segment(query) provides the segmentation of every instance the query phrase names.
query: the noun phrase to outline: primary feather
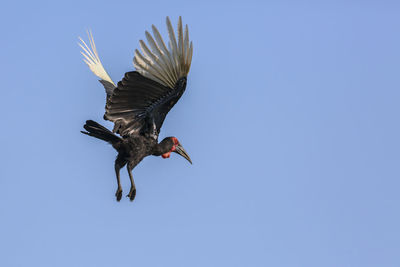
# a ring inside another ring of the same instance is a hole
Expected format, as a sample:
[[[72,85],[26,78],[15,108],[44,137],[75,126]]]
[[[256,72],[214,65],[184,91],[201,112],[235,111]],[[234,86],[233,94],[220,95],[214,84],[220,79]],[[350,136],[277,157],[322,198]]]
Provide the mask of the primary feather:
[[[84,62],[88,65],[90,69],[95,75],[101,79],[100,81],[104,86],[106,89],[108,95],[112,94],[112,89],[116,87],[115,83],[112,80],[104,68],[100,60],[91,31],[88,31],[88,36],[90,45],[90,49],[87,44],[83,41],[83,39],[79,37],[81,43],[78,43],[79,45],[82,49],[81,53],[84,57]]]
[[[154,37],[148,32],[146,30],[146,38],[151,50],[147,46],[141,39],[140,44],[143,55],[138,51],[136,50],[133,62],[137,71],[144,76],[172,89],[179,79],[188,75],[191,63],[193,46],[191,41],[189,45],[189,40],[188,25],[185,26],[185,33],[183,33],[182,20],[179,16],[177,33],[178,37],[178,41],[176,40],[174,31],[169,18],[167,16],[166,21],[169,38],[169,48],[168,50],[157,28],[153,24],[152,29]]]

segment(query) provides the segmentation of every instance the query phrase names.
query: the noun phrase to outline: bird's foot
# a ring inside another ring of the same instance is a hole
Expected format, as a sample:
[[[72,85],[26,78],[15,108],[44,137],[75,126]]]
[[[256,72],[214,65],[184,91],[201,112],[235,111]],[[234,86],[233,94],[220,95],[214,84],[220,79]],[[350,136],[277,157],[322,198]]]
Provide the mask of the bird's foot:
[[[120,187],[119,186],[115,194],[116,198],[118,202],[121,200],[122,196],[122,188]]]
[[[130,201],[133,201],[135,199],[136,193],[136,189],[135,187],[131,187],[129,194],[126,196],[129,197]]]

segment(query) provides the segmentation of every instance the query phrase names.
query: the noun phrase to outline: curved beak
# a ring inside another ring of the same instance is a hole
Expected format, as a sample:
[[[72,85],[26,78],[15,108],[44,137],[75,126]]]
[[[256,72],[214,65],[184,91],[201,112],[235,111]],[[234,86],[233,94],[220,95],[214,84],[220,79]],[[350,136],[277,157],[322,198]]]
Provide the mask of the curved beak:
[[[175,151],[173,152],[177,153],[183,157],[187,160],[192,164],[192,162],[189,156],[185,150],[181,145],[182,144],[178,144],[177,146],[176,144]]]

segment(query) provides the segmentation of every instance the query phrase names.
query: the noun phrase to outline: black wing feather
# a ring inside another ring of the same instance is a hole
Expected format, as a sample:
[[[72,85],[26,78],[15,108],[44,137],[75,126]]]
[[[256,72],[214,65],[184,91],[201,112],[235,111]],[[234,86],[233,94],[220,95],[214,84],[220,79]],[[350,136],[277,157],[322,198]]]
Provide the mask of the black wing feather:
[[[135,134],[149,135],[157,138],[164,120],[167,114],[176,103],[182,95],[186,87],[186,77],[180,78],[174,88],[167,87],[160,84],[139,74],[137,71],[126,73],[124,78],[120,81],[107,101],[105,119],[115,122],[114,131],[124,136]]]

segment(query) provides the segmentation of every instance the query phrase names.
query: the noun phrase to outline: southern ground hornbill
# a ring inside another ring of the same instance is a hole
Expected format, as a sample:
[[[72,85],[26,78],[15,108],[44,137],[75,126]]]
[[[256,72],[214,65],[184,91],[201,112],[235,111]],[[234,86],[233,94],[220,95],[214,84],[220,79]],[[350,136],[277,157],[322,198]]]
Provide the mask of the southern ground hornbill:
[[[120,182],[120,169],[127,165],[131,186],[128,196],[132,202],[137,194],[131,170],[145,157],[151,155],[169,158],[172,151],[177,153],[192,163],[190,158],[176,137],[167,137],[158,144],[158,136],[166,115],[184,93],[192,57],[193,46],[189,39],[188,26],[183,30],[181,16],[178,21],[177,40],[170,21],[167,16],[166,21],[169,38],[168,49],[157,29],[153,24],[152,29],[154,37],[148,32],[145,33],[149,47],[140,39],[140,45],[143,55],[136,49],[133,61],[136,71],[125,73],[125,77],[116,85],[111,79],[102,65],[98,55],[92,34],[88,32],[90,47],[80,38],[80,44],[85,62],[94,74],[100,78],[107,95],[104,119],[114,122],[113,132],[91,120],[86,121],[82,133],[108,142],[117,150],[118,155],[115,161],[115,170],[118,186],[115,196],[118,202],[122,196],[122,188]]]

